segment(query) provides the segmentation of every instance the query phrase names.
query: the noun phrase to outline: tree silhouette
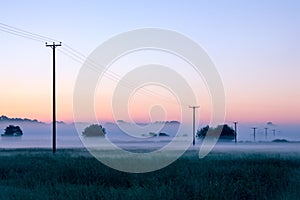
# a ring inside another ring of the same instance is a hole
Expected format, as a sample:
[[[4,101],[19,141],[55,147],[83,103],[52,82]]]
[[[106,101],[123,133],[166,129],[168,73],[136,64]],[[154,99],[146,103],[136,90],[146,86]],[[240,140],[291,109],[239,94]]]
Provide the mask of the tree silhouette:
[[[209,132],[209,136],[214,137],[218,137],[216,136],[220,133],[219,141],[220,140],[225,140],[229,141],[233,140],[235,135],[235,131],[230,127],[226,124],[222,125],[219,125],[215,128],[209,127],[208,125],[204,127],[199,130],[197,130],[197,134],[196,132],[198,138],[203,139],[205,138],[208,132]]]
[[[101,125],[95,124],[93,124],[85,128],[82,134],[84,135],[82,136],[103,136],[101,137],[105,136],[106,133],[105,128],[104,129]]]
[[[9,125],[9,126],[5,128],[5,130],[4,134],[1,135],[3,136],[22,136],[23,134],[23,133],[20,127],[19,126]]]

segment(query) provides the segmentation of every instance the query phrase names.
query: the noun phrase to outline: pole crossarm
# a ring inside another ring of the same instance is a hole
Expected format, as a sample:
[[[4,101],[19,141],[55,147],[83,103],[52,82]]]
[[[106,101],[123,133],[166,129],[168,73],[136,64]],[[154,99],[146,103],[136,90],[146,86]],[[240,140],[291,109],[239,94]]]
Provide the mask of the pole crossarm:
[[[62,45],[61,41],[59,44],[55,44],[55,42],[52,43],[54,44],[48,44],[47,42],[45,43],[46,47],[51,47],[52,49],[58,47],[58,46],[62,46],[61,43]]]

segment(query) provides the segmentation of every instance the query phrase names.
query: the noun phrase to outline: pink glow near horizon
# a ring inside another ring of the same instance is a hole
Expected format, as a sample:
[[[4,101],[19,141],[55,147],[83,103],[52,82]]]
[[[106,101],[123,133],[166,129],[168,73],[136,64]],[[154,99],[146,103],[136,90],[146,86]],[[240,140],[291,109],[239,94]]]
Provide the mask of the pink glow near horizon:
[[[240,2],[233,5],[221,0],[217,6],[206,1],[192,1],[187,3],[162,1],[143,3],[136,3],[134,7],[125,2],[117,2],[122,5],[122,15],[117,15],[115,4],[107,2],[82,2],[70,9],[70,4],[66,2],[60,2],[60,9],[54,10],[54,16],[44,12],[35,12],[53,4],[45,1],[33,4],[20,1],[17,7],[14,2],[8,1],[1,6],[0,18],[4,20],[3,23],[63,41],[62,49],[65,48],[64,43],[69,44],[76,50],[87,56],[98,45],[112,36],[122,32],[143,27],[159,27],[177,31],[186,35],[198,43],[204,48],[215,64],[223,81],[226,97],[226,122],[239,121],[245,123],[264,123],[270,121],[277,123],[291,123],[300,124],[300,92],[299,27],[299,1],[288,2],[267,0],[262,3],[258,1]],[[6,33],[1,31],[1,43],[5,48],[1,48],[0,87],[1,94],[0,103],[0,115],[5,115],[9,117],[35,119],[46,122],[52,122],[52,92],[51,88],[52,74],[52,55],[50,49],[45,48],[44,44]],[[57,51],[57,121],[73,122],[73,90],[78,72],[83,63],[78,63],[61,53]],[[108,91],[102,91],[102,96],[97,93],[95,107],[97,118],[101,121],[113,121],[110,100],[105,98],[111,88],[107,88]],[[147,122],[156,120],[149,117],[149,104],[143,109],[143,99],[136,99],[136,103],[130,105],[130,111],[134,121]],[[211,117],[211,100],[199,93],[199,117],[200,123],[208,123]],[[167,112],[165,120],[180,120],[180,114],[177,106],[165,105]],[[153,114],[159,120],[163,118],[161,110],[157,109]],[[119,68],[117,72],[123,73],[124,68]],[[89,120],[86,116],[82,116],[82,121]],[[186,68],[179,64],[183,72]],[[196,84],[192,88],[203,87]],[[49,29],[52,25],[58,28]]]

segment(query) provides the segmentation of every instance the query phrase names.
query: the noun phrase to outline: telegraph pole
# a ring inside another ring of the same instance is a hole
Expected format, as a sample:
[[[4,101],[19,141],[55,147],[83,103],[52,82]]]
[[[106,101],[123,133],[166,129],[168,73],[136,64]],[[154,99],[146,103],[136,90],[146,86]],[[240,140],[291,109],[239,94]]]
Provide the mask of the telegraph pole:
[[[234,123],[235,134],[234,138],[235,136],[234,140],[235,138],[235,143],[237,143],[237,123],[239,122],[234,121],[236,122],[232,122]]]
[[[265,128],[265,138],[267,141],[268,128]]]
[[[195,144],[195,109],[200,107],[198,106],[190,106],[188,107],[193,109],[193,147]]]
[[[53,154],[55,154],[56,150],[56,89],[55,72],[55,51],[56,47],[61,46],[61,41],[59,44],[55,44],[55,42],[52,43],[54,44],[47,44],[47,41],[46,43],[46,47],[51,47],[53,51],[53,120],[52,124],[53,128],[53,134],[52,139],[53,139],[52,143],[53,147],[52,145]]]
[[[275,131],[277,130],[273,129],[272,132],[273,130],[273,136],[275,136]]]
[[[255,143],[255,138],[256,134],[255,136],[256,132],[256,129],[258,128],[254,127],[252,128],[254,131],[254,141]]]

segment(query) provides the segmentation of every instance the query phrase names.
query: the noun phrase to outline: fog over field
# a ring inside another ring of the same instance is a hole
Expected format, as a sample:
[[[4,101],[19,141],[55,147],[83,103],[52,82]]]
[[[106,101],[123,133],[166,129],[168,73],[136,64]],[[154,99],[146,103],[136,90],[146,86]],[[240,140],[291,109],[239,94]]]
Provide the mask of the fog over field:
[[[181,125],[180,123],[175,121],[167,122],[158,122],[150,124],[142,123],[138,123],[139,127],[138,131],[143,130],[139,133],[133,125],[123,121],[119,121],[115,123],[107,122],[102,124],[106,131],[106,139],[108,139],[118,146],[126,148],[131,148],[158,149],[169,143],[174,137],[180,138],[184,141],[192,141],[192,133],[176,133]],[[293,148],[290,150],[295,151],[295,147],[300,140],[300,126],[295,124],[277,125],[269,123],[270,124],[256,124],[256,143],[253,142],[253,124],[238,124],[238,134],[237,138],[239,144],[235,145],[233,141],[227,142],[223,144],[219,143],[215,149],[219,149],[222,147],[228,151],[240,149],[255,149],[275,151],[282,150],[287,151],[288,148]],[[52,124],[36,121],[38,120],[2,118],[0,121],[0,129],[2,134],[8,125],[16,125],[20,126],[23,132],[23,136],[19,137],[0,137],[0,148],[51,148],[52,136]],[[80,139],[83,129],[89,125],[88,123],[81,123],[79,127],[83,127],[77,131],[74,123],[69,124],[60,121],[57,125],[57,142],[58,148],[69,148],[71,147],[80,148],[84,147]],[[196,139],[196,147],[199,148],[201,146],[202,140],[197,138]],[[156,133],[165,133],[166,136],[151,135],[151,132]],[[284,143],[273,142],[274,140],[287,141]],[[266,137],[264,128],[268,128]],[[181,143],[178,143],[178,148],[180,148]]]

